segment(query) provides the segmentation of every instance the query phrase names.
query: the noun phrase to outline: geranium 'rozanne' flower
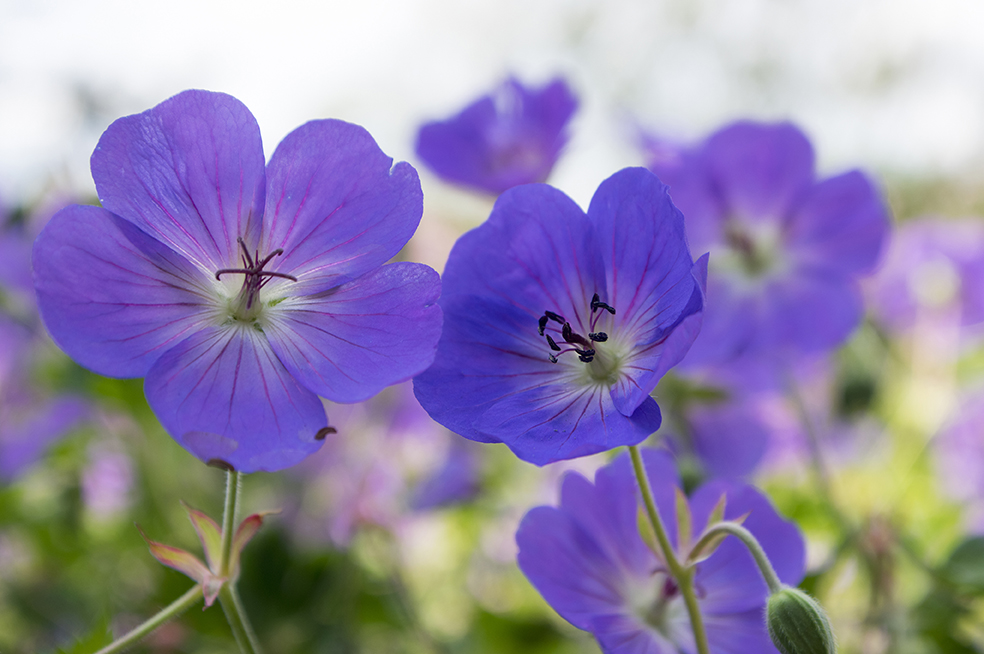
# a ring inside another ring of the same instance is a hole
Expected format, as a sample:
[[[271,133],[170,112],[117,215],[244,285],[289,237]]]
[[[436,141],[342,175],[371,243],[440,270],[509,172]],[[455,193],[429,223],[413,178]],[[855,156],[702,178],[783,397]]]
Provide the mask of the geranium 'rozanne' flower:
[[[478,99],[450,119],[423,124],[418,134],[416,149],[418,156],[443,179],[496,195],[516,185],[545,181],[557,160],[568,137],[566,128],[577,107],[577,100],[564,80],[557,78],[541,88],[531,89],[511,77],[491,93]]]
[[[823,180],[815,179],[813,148],[803,133],[791,123],[766,124],[740,120],[719,130],[695,148],[683,148],[656,141],[649,167],[670,185],[670,194],[687,218],[687,233],[695,249],[711,251],[707,310],[702,331],[684,365],[723,364],[742,356],[781,355],[822,352],[841,343],[859,323],[864,313],[857,279],[874,268],[889,231],[888,214],[880,194],[866,175],[856,170]]]
[[[195,456],[246,472],[284,469],[314,452],[330,429],[319,395],[340,402],[360,402],[390,384],[407,379],[430,365],[440,328],[439,279],[432,269],[415,263],[382,264],[397,254],[416,229],[423,208],[417,173],[406,163],[393,164],[363,128],[336,120],[311,121],[287,135],[265,166],[258,124],[245,106],[229,95],[188,90],[143,113],[118,119],[102,136],[90,162],[102,207],[71,206],[56,214],[34,245],[35,280],[42,316],[55,341],[83,366],[112,377],[144,377],[148,401],[168,432]]]
[[[642,441],[660,426],[660,410],[650,394],[660,377],[684,356],[700,327],[706,259],[694,264],[684,236],[683,217],[670,201],[664,185],[649,171],[638,168],[621,170],[599,186],[586,215],[568,196],[547,185],[518,186],[499,197],[487,222],[461,237],[448,257],[441,303],[446,320],[434,365],[414,381],[418,400],[435,420],[473,441],[504,442],[522,459],[540,465]]]
[[[682,596],[662,560],[647,546],[639,531],[641,496],[627,455],[623,455],[595,474],[594,484],[577,473],[568,473],[563,482],[559,507],[536,507],[526,514],[517,532],[518,565],[547,602],[570,623],[593,634],[605,654],[672,654],[695,651],[693,633]],[[769,591],[750,553],[731,535],[709,557],[696,565],[694,581],[699,609],[702,614],[710,651],[716,654],[776,653],[767,635],[763,612]],[[766,498],[751,486],[716,480],[700,487],[689,499],[693,533],[700,533],[722,495],[726,496],[724,519],[733,520],[747,514],[743,524],[758,540],[783,583],[794,585],[804,576],[805,544],[795,525],[779,517]],[[679,475],[670,457],[663,451],[643,450],[643,457],[657,505],[672,544],[678,542],[675,495]]]

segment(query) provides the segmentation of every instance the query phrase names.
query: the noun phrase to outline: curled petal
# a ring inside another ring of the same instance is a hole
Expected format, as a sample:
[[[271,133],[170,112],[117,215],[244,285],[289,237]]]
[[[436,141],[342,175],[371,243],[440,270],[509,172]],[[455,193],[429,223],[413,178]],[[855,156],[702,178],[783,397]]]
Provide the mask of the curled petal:
[[[706,277],[706,261],[696,269],[685,238],[684,217],[669,199],[666,188],[655,175],[643,168],[627,168],[603,181],[592,199],[588,214],[592,222],[608,275],[608,302],[618,310],[618,333],[629,335],[635,347],[622,379],[612,390],[615,406],[628,416],[647,398],[663,374],[682,359],[699,332],[704,295],[703,281]],[[683,321],[688,321],[689,327],[681,330]]]
[[[116,120],[102,136],[91,160],[92,174],[102,206],[129,221],[201,267],[211,271],[236,265],[239,260],[238,236],[251,245],[258,244],[265,186],[264,157],[258,124],[247,108],[235,98],[221,93],[193,90],[178,94],[148,111]]]
[[[222,326],[204,329],[167,352],[146,375],[145,390],[148,401],[165,428],[182,446],[207,463],[230,466],[240,472],[274,471],[293,465],[319,449],[327,422],[323,406],[317,396],[298,384],[275,356],[262,333],[251,327]]]
[[[305,294],[324,291],[361,275],[381,265],[396,255],[414,233],[422,214],[422,194],[416,171],[404,161],[394,166],[392,159],[384,154],[367,131],[361,127],[338,120],[321,120],[307,123],[288,134],[278,146],[269,164],[265,216],[264,252],[282,248],[285,253],[270,268],[296,276]]]
[[[201,270],[130,223],[101,208],[75,205],[57,213],[35,242],[33,254],[34,276],[41,315],[55,342],[79,363],[101,374],[117,377],[143,376],[162,353],[202,326],[213,303],[210,283]]]
[[[441,329],[442,313],[437,301],[441,283],[436,272],[424,265],[411,263],[397,263],[378,268],[354,281],[322,294],[288,299],[278,306],[280,310],[267,329],[271,346],[290,373],[312,392],[335,402],[355,402],[365,400],[389,385],[404,381],[423,371],[432,363]]]

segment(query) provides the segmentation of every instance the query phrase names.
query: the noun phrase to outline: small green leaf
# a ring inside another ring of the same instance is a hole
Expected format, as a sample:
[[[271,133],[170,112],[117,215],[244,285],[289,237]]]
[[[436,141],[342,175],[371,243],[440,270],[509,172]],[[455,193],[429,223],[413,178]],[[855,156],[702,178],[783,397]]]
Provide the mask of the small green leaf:
[[[665,565],[665,560],[661,549],[656,538],[653,528],[649,521],[648,516],[644,508],[640,505],[637,510],[637,529],[643,541],[646,545],[661,562]]]
[[[233,579],[238,578],[240,556],[242,551],[249,542],[261,527],[266,516],[279,513],[279,510],[261,512],[250,515],[241,522],[234,536],[232,544],[231,560],[229,568],[230,574]]]
[[[708,519],[707,527],[711,527],[716,523],[723,521],[726,508],[726,494],[722,493],[719,499],[711,513]]]
[[[182,501],[181,502],[188,514],[203,547],[208,565],[213,572],[217,573],[221,556],[221,529],[215,521],[202,512],[191,507]]]
[[[675,495],[676,512],[677,524],[677,550],[680,552],[688,552],[691,546],[693,533],[693,528],[692,515],[687,497],[680,488],[675,488]]]

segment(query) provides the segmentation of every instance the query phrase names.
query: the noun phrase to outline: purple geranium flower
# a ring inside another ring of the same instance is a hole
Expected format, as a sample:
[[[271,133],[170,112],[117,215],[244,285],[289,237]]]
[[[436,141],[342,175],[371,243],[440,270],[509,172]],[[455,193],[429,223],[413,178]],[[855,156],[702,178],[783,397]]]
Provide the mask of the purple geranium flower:
[[[927,217],[903,223],[894,235],[883,264],[869,286],[872,308],[883,323],[894,330],[903,331],[912,328],[920,314],[925,318],[948,318],[965,327],[984,321],[984,223],[979,219],[944,219]]]
[[[815,178],[813,149],[804,134],[791,123],[763,124],[744,121],[724,127],[695,148],[677,148],[663,142],[651,150],[650,168],[669,184],[671,196],[687,218],[687,232],[693,248],[711,253],[707,311],[702,331],[685,365],[724,363],[742,355],[788,352],[819,352],[840,344],[861,321],[863,310],[857,279],[874,268],[890,225],[885,205],[876,188],[862,172],[854,171],[820,181]]]
[[[566,127],[577,106],[577,101],[564,79],[558,78],[541,88],[530,89],[511,77],[489,95],[483,96],[448,120],[426,123],[419,131],[416,148],[418,156],[443,179],[497,195],[514,186],[546,180],[568,138]]]
[[[627,454],[595,474],[594,484],[574,472],[564,478],[559,507],[535,507],[525,516],[517,533],[519,567],[548,603],[570,623],[593,634],[604,652],[612,654],[672,654],[695,651],[693,635],[681,595],[660,560],[639,536],[638,517],[641,498]],[[697,565],[695,581],[699,607],[703,617],[710,648],[716,654],[742,654],[775,652],[766,630],[763,613],[768,590],[746,547],[730,535],[710,557]],[[715,481],[702,486],[688,499],[693,519],[693,533],[700,533],[722,494],[726,495],[726,520],[749,514],[743,525],[759,540],[783,583],[794,585],[804,576],[804,541],[794,525],[780,517],[763,495],[751,486]],[[675,488],[679,483],[674,463],[664,451],[645,450],[643,456],[658,507],[672,542],[676,542]]]
[[[461,237],[450,254],[444,277],[445,326],[434,365],[414,381],[417,398],[434,419],[470,440],[505,443],[521,458],[539,465],[640,442],[660,426],[660,411],[650,394],[661,376],[685,355],[699,329],[703,300],[702,280],[706,262],[694,264],[684,236],[683,217],[670,201],[665,187],[651,172],[638,168],[621,170],[600,185],[586,214],[565,194],[545,184],[516,187],[500,196],[487,222]]]
[[[118,377],[146,376],[146,398],[170,435],[203,461],[219,460],[243,472],[284,469],[315,451],[330,430],[319,395],[340,402],[363,401],[388,385],[409,378],[429,366],[440,329],[439,279],[432,269],[411,262],[381,265],[398,253],[416,229],[423,207],[417,173],[406,163],[393,164],[363,128],[335,120],[309,121],[281,141],[266,167],[257,122],[243,104],[228,95],[188,90],[145,112],[117,120],[104,133],[91,159],[92,172],[103,208],[75,205],[56,214],[34,246],[35,280],[43,319],[56,342],[81,364],[101,374]]]

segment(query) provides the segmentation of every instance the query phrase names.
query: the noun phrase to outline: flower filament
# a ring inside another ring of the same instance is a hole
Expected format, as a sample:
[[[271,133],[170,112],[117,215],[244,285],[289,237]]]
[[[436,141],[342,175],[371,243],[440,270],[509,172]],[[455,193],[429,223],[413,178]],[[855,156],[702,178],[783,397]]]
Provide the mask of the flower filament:
[[[283,254],[283,249],[277,248],[261,260],[258,249],[252,256],[242,237],[238,237],[237,240],[242,250],[243,268],[223,268],[215,272],[216,280],[221,280],[221,276],[225,274],[241,274],[245,276],[242,288],[231,305],[231,312],[234,319],[246,322],[252,322],[257,318],[261,306],[258,301],[260,290],[273,278],[283,278],[294,282],[298,281],[295,276],[279,272],[264,270],[265,266],[275,257]]]
[[[572,326],[560,315],[555,312],[547,310],[538,320],[538,333],[545,338],[551,351],[548,356],[551,363],[558,363],[558,356],[570,352],[577,352],[580,362],[591,363],[597,354],[594,344],[608,341],[608,334],[601,331],[594,331],[601,314],[599,310],[606,311],[613,315],[616,313],[615,309],[606,303],[601,301],[599,294],[595,292],[590,304],[592,316],[589,327],[590,331],[587,338],[573,330]],[[561,324],[560,333],[563,342],[572,347],[564,350],[550,334],[545,331],[550,322]]]

